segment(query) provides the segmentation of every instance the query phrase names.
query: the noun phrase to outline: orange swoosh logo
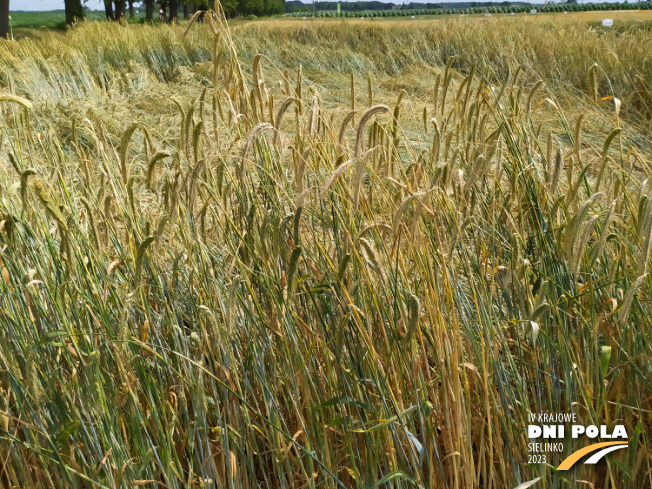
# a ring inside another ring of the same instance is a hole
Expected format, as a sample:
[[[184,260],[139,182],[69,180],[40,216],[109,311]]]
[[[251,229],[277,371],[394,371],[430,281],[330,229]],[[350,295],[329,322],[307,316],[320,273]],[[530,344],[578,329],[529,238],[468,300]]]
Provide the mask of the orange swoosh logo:
[[[556,470],[567,470],[571,468],[577,461],[586,455],[602,448],[603,448],[615,445],[623,445],[627,442],[619,441],[621,442],[606,442],[594,444],[590,445],[579,450],[573,453],[569,456],[558,466]]]

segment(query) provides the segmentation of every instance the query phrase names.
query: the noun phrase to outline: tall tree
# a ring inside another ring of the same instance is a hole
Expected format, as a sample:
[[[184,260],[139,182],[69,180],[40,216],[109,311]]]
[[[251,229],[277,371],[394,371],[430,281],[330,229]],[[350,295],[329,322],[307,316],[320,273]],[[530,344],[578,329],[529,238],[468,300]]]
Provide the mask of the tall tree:
[[[128,0],[129,6],[129,12],[130,18],[133,18],[135,16],[134,7],[134,0]]]
[[[124,0],[115,0],[115,20],[119,20],[125,17],[125,13],[126,1]]]
[[[221,0],[221,4],[225,14],[227,18],[230,18],[233,13],[235,13],[238,8],[239,2],[238,0]]]
[[[178,0],[169,0],[169,21],[170,23],[174,23],[178,21]]]
[[[264,13],[267,15],[282,14],[285,10],[285,0],[264,0]]]
[[[71,24],[75,22],[83,19],[84,15],[83,8],[80,0],[64,0],[65,8],[65,15],[67,24]]]
[[[0,0],[0,38],[7,38],[9,31],[9,0]]]
[[[144,0],[146,17],[146,21],[151,22],[149,21],[153,21],[154,5],[154,0]]]
[[[253,14],[256,15],[262,15],[264,12],[264,0],[240,0],[239,3],[238,10],[245,15]]]
[[[110,21],[115,19],[112,0],[104,0],[105,11],[106,15],[106,19]]]

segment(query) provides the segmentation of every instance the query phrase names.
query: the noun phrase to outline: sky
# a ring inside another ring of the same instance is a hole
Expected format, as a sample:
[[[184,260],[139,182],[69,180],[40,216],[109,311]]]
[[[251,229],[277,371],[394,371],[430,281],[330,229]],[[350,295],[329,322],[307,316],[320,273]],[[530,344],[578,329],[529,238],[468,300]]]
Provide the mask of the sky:
[[[19,10],[26,11],[47,11],[60,9],[64,8],[64,0],[9,0],[11,12]],[[88,8],[92,10],[103,10],[104,6],[103,2],[99,0],[88,0],[85,4],[82,0],[82,3]]]

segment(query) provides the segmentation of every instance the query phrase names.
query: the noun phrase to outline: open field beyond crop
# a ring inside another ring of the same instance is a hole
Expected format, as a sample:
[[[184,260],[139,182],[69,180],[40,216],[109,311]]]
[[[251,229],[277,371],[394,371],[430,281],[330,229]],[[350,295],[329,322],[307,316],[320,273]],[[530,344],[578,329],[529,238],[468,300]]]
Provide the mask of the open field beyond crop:
[[[58,11],[28,12],[11,12],[11,25],[15,28],[39,28],[43,27],[50,28],[65,28],[65,13],[62,9]],[[86,11],[86,19],[91,20],[102,21],[106,19],[105,13],[98,11]]]
[[[541,477],[532,488],[638,489],[652,486],[652,277],[649,264],[652,241],[651,127],[652,113],[651,24],[610,13],[617,23],[609,30],[574,19],[555,22],[500,16],[413,21],[267,21],[229,27],[223,22],[173,26],[147,26],[84,22],[66,33],[0,43],[0,487],[113,488],[512,488]],[[568,472],[553,470],[573,450],[570,444],[540,465],[528,464],[528,413],[575,412],[584,424],[626,425],[629,446],[596,465],[579,464]]]
[[[489,20],[514,18],[515,20],[539,23],[554,23],[599,22],[603,19],[609,18],[619,22],[633,22],[640,23],[652,21],[652,10],[629,10],[627,11],[597,11],[558,13],[538,13],[533,15],[528,13],[517,13],[513,15],[506,13],[486,14],[472,14],[426,15],[415,15],[415,19],[398,17],[376,17],[372,19],[364,17],[356,18],[346,18],[345,22],[356,24],[382,23],[402,26],[411,25],[418,25],[429,24],[433,22],[448,21],[459,18]],[[342,22],[342,19],[334,18],[311,18],[308,13],[305,20],[300,16],[257,21],[260,23],[273,24],[288,22],[312,23],[317,22]]]

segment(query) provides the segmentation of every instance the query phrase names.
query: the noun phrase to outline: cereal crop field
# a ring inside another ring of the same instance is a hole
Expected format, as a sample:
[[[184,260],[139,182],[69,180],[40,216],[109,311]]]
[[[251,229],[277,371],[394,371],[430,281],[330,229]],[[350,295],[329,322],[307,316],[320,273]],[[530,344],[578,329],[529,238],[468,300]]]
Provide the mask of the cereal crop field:
[[[65,32],[0,42],[0,487],[61,488],[527,488],[652,488],[652,276],[649,271],[652,240],[652,12],[468,16],[393,21],[276,19],[227,24],[217,3],[215,16],[171,26],[84,21]],[[559,449],[533,450],[532,444],[561,441],[533,437],[528,427],[542,413],[568,413],[576,425],[606,427],[596,438],[567,438]],[[564,460],[589,443],[608,442],[619,425],[626,431],[625,447],[592,464],[580,462],[563,471]],[[610,29],[597,24],[607,15],[615,21]]]

